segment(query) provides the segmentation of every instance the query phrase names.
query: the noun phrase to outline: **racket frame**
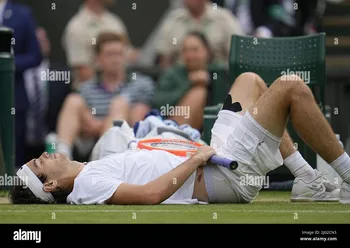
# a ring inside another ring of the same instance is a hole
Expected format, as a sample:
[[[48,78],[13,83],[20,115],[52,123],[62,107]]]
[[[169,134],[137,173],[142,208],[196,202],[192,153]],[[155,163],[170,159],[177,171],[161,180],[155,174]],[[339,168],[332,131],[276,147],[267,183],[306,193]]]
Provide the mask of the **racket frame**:
[[[156,138],[152,138],[150,139],[145,139],[138,141],[137,146],[137,148],[141,149],[154,150],[161,150],[166,151],[175,155],[183,157],[187,157],[191,156],[196,152],[199,147],[204,145],[197,142],[185,140],[177,139],[170,139]],[[148,145],[145,144],[148,143],[162,143],[165,142],[174,142],[183,144],[190,145],[197,147],[197,149],[192,149],[188,150],[188,149],[177,150],[164,148],[156,147],[152,147]]]

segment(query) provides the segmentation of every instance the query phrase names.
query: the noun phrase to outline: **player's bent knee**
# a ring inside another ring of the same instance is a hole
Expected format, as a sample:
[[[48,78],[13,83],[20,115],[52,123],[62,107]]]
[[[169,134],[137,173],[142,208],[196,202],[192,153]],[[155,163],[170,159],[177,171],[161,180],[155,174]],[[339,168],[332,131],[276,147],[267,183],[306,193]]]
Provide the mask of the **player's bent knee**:
[[[256,76],[258,76],[256,73],[252,72],[243,72],[245,73],[241,73],[237,78],[243,77],[246,78],[250,78],[255,79]]]
[[[236,89],[233,87],[238,85],[236,84],[244,85],[245,88],[250,90],[256,87],[263,89],[266,89],[267,87],[265,83],[261,77],[257,74],[253,72],[244,72],[238,76],[234,82],[230,91],[230,92]]]
[[[283,89],[282,94],[285,94],[286,98],[290,99],[294,99],[307,98],[313,97],[313,93],[307,85],[299,76],[295,75],[291,75],[287,77],[283,76],[276,80],[274,84],[275,84],[282,88]]]
[[[295,85],[304,85],[305,87],[306,83],[303,81],[304,80],[297,75],[284,75],[280,77],[276,80],[276,81],[283,85],[284,87],[288,87],[293,88],[297,86]]]
[[[293,95],[292,93],[293,98],[299,98],[297,99],[304,98],[313,98],[313,94],[311,90],[307,85],[302,82],[302,83],[297,84],[296,87],[293,88]]]
[[[292,90],[293,90],[296,88],[302,87],[306,85],[302,79],[299,76],[295,75],[294,75],[287,76],[281,76],[273,83],[278,85],[287,91]]]
[[[239,82],[247,83],[251,82],[254,83],[259,76],[256,73],[252,72],[245,72],[241,74],[236,78],[236,79],[234,83]]]
[[[288,75],[287,77],[287,81],[295,82],[300,83],[304,83],[303,79],[297,75]]]

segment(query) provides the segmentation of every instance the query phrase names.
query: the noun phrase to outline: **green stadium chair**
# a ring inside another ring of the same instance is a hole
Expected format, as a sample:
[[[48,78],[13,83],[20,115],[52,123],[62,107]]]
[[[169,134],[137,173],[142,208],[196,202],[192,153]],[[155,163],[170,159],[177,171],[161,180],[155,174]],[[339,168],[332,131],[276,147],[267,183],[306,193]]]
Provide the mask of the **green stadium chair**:
[[[212,106],[219,104],[224,100],[227,95],[227,94],[230,89],[232,82],[230,78],[229,72],[228,68],[223,67],[221,68],[216,68],[209,71],[210,74],[212,78],[212,82],[209,88],[210,95],[209,93],[208,95],[207,106],[211,107]]]
[[[217,115],[219,111],[222,107],[222,104],[220,103],[216,104],[218,105],[209,106],[205,108],[204,115],[203,127],[202,140],[208,144],[209,145],[211,137],[211,130],[214,124],[217,117]]]
[[[254,72],[261,76],[269,87],[277,78],[283,75],[282,72],[301,71],[310,72],[310,77],[307,83],[310,88],[314,93],[321,109],[324,113],[324,92],[326,80],[325,63],[325,33],[321,33],[312,35],[295,37],[259,38],[248,36],[244,36],[232,35],[229,64],[229,83],[233,82],[241,74],[245,72]],[[297,135],[291,124],[289,122],[287,128],[299,151],[305,157],[312,167],[316,168],[316,155],[311,149],[307,147]],[[212,110],[225,99],[222,97],[220,102],[213,102],[211,106],[206,107],[204,111],[204,119],[203,138],[205,142],[210,143],[210,131],[215,120],[212,116],[218,113]],[[283,170],[284,166],[280,168],[276,170]],[[217,112],[221,109],[216,108]]]
[[[271,39],[240,36],[234,35],[231,40],[230,60],[229,65],[230,77],[233,81],[239,75],[245,72],[254,72],[262,77],[269,87],[275,79],[281,76],[282,71],[310,71],[310,80],[308,84],[311,89],[315,90],[315,86],[319,86],[320,93],[318,101],[322,110],[324,102],[324,91],[326,80],[325,62],[326,46],[326,36],[324,32],[319,34],[295,37],[280,37]]]

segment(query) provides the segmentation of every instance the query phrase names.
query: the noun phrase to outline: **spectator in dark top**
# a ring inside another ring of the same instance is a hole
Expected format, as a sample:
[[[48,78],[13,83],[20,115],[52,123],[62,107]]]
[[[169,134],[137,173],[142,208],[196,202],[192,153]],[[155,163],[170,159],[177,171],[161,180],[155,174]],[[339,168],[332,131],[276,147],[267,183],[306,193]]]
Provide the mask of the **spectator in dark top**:
[[[65,98],[71,90],[71,74],[68,68],[50,60],[49,58],[51,54],[51,44],[45,29],[41,27],[38,27],[36,33],[41,49],[43,57],[44,58],[41,64],[37,67],[26,70],[24,74],[24,78],[25,86],[29,100],[29,109],[27,115],[26,130],[26,134],[25,138],[26,144],[25,154],[26,160],[31,157],[40,155],[45,148],[45,139],[49,132],[55,132],[57,119],[60,109]]]
[[[276,36],[287,36],[291,34],[292,28],[295,24],[294,16],[293,3],[294,0],[261,0],[257,1],[247,0],[212,0],[212,1],[229,9],[230,9],[233,14],[236,15],[246,33],[258,37],[270,38]]]
[[[15,154],[16,152],[15,164],[17,167],[22,165],[25,161],[24,157],[25,143],[26,126],[26,115],[28,110],[29,102],[24,85],[23,73],[27,69],[38,66],[41,62],[42,58],[40,48],[35,34],[36,24],[30,9],[23,5],[6,0],[0,0],[0,24],[4,25],[14,30],[14,37],[15,43],[13,47],[15,58],[15,104]]]
[[[223,64],[217,63],[212,61],[212,53],[206,38],[201,32],[190,32],[185,38],[182,44],[181,54],[184,64],[174,66],[166,71],[161,76],[155,98],[155,107],[160,110],[161,114],[178,122],[179,125],[188,124],[195,128],[200,129],[203,121],[203,109],[206,105],[208,94],[208,88],[211,83],[215,83],[211,72],[220,71],[227,67]]]
[[[212,2],[229,9],[235,15],[236,15],[245,32],[250,35],[268,38],[282,36],[297,36],[310,34],[320,32],[321,19],[324,13],[326,3],[326,0],[261,0],[257,1],[249,0],[212,0]]]
[[[296,27],[295,34],[293,34],[297,36],[302,35],[314,34],[322,31],[322,19],[326,9],[327,1],[325,0],[311,0],[305,1],[299,0],[295,0],[295,4],[297,4],[298,8],[295,12],[296,23]]]
[[[95,46],[96,60],[100,70],[97,77],[90,81],[83,83],[77,92],[70,94],[65,101],[59,117],[57,133],[58,139],[57,152],[62,152],[72,158],[72,149],[73,145],[79,149],[79,155],[85,156],[90,153],[93,146],[99,137],[108,129],[113,126],[113,120],[126,120],[131,125],[138,121],[142,120],[150,110],[154,91],[154,82],[149,78],[137,72],[131,72],[126,70],[126,55],[128,44],[124,36],[113,32],[106,32],[99,35]]]

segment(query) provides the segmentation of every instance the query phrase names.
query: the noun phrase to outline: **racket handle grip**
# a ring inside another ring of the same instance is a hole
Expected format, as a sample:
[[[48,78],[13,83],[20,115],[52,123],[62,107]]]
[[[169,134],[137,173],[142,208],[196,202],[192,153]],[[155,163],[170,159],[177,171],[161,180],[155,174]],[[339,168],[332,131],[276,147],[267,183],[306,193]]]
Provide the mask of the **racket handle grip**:
[[[237,161],[232,160],[227,158],[225,158],[215,155],[214,155],[210,158],[210,162],[217,165],[226,167],[230,169],[231,170],[235,170],[238,166],[238,165]]]

